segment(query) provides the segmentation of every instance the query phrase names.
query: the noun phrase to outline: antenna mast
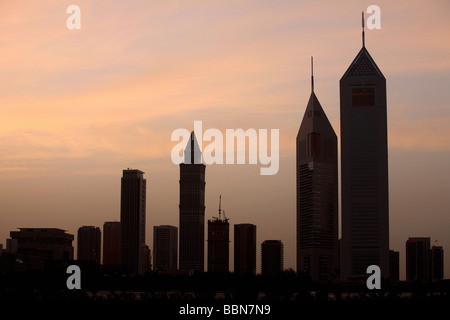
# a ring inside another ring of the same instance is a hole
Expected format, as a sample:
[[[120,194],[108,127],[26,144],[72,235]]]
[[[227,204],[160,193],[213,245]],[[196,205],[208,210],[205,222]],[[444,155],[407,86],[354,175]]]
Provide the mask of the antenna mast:
[[[313,93],[314,91],[314,84],[313,69],[313,56],[311,56],[311,89]]]
[[[219,197],[219,220],[221,220],[221,194]]]
[[[365,46],[365,33],[364,18],[364,11],[362,11],[362,44],[364,48]]]

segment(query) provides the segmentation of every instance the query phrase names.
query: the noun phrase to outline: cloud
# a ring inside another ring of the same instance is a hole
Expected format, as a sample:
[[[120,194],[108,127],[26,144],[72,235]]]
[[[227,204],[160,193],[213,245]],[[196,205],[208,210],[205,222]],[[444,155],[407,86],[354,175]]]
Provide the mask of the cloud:
[[[450,117],[440,117],[424,119],[412,119],[405,121],[401,121],[401,119],[397,119],[396,124],[390,127],[389,134],[389,148],[408,149],[414,149],[418,151],[450,151],[450,130],[449,132]]]
[[[118,159],[138,157],[163,158],[172,145],[166,137],[175,128],[192,126],[193,120],[203,120],[205,125],[223,128],[280,128],[280,148],[287,152],[295,147],[293,143],[309,94],[309,56],[315,55],[316,88],[323,105],[338,134],[339,112],[338,80],[359,49],[359,18],[352,19],[354,6],[342,6],[329,2],[325,5],[314,2],[285,1],[274,5],[270,2],[252,1],[248,3],[215,1],[154,2],[134,1],[132,8],[124,1],[81,2],[83,27],[79,34],[65,29],[65,7],[52,0],[23,7],[19,2],[3,7],[5,19],[0,25],[6,37],[0,42],[3,58],[0,77],[4,92],[0,98],[0,134],[4,138],[1,144],[7,159],[23,159],[99,158],[106,154]],[[390,114],[390,147],[408,148],[417,147],[428,149],[447,148],[449,118],[440,116],[415,119],[408,115],[421,113],[416,88],[420,88],[420,79],[426,67],[428,72],[448,70],[449,41],[441,41],[442,33],[434,31],[448,29],[449,23],[444,20],[437,22],[439,29],[433,28],[434,16],[442,15],[437,4],[424,7],[414,4],[381,2],[382,16],[382,30],[367,32],[367,44],[376,61],[388,78],[388,91],[395,94],[388,102],[390,110],[408,104],[408,112]],[[420,15],[415,17],[422,24],[411,24],[409,19],[419,11]],[[401,83],[392,81],[393,77],[403,80],[402,90],[396,90]],[[410,41],[412,32],[424,42]],[[431,113],[440,107],[435,103],[427,108]],[[405,74],[412,78],[404,82]],[[426,129],[431,125],[434,133]]]

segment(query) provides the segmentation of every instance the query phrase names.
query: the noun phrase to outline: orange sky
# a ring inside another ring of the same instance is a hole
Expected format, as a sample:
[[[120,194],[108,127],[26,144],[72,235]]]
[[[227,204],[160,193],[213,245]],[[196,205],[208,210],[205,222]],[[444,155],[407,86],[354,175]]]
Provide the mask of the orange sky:
[[[449,216],[450,156],[450,40],[449,3],[444,1],[296,1],[215,1],[209,0],[161,1],[76,1],[70,3],[58,0],[26,1],[0,1],[0,243],[5,243],[10,231],[18,227],[59,227],[74,234],[81,225],[102,226],[104,221],[119,220],[120,180],[122,170],[128,167],[144,170],[148,183],[147,242],[152,247],[152,226],[162,224],[178,225],[178,167],[171,163],[170,152],[176,143],[170,141],[171,132],[178,128],[192,129],[194,120],[202,120],[204,128],[280,129],[280,169],[276,176],[259,176],[260,165],[215,165],[207,167],[206,218],[217,214],[218,198],[222,194],[223,206],[231,223],[251,222],[258,225],[258,244],[267,239],[281,239],[285,244],[285,266],[295,268],[295,139],[310,92],[310,55],[315,57],[315,91],[339,138],[339,80],[361,47],[361,12],[373,3],[381,7],[381,30],[366,30],[366,46],[387,79],[388,101],[391,249],[400,251],[401,274],[404,278],[404,247],[408,236],[429,236],[450,251]],[[66,7],[75,3],[81,7],[81,30],[68,30]],[[445,257],[446,277],[450,277],[450,257]]]

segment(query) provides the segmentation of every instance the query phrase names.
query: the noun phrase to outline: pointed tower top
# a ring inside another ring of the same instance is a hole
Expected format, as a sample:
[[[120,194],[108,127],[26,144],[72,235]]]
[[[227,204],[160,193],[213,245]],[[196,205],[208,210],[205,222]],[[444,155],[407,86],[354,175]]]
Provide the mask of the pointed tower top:
[[[385,80],[385,78],[381,71],[378,67],[365,46],[365,37],[364,10],[362,13],[362,47],[357,55],[347,70],[342,77],[341,81],[346,78],[351,77],[379,77]]]
[[[201,151],[198,144],[194,131],[192,131],[190,137],[189,142],[188,142],[184,151],[184,163],[187,164],[200,164],[202,163],[201,158]]]
[[[364,11],[362,11],[362,47],[365,47],[365,27],[364,20],[365,22],[364,17]]]
[[[299,136],[301,140],[305,139],[305,134],[313,132],[320,132],[328,134],[329,132],[334,138],[335,134],[334,131],[319,101],[314,91],[314,71],[313,58],[311,55],[311,91],[310,95],[303,117],[299,130],[297,137],[297,143],[299,140]]]
[[[364,46],[359,52],[347,70],[344,74],[341,79],[342,80],[348,77],[364,77],[371,76],[377,77],[384,78],[384,76],[367,50]]]

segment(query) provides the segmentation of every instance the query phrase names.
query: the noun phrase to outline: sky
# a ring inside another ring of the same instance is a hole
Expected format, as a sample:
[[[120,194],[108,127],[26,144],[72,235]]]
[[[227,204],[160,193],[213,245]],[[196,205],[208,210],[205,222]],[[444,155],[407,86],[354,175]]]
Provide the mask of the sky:
[[[169,224],[178,226],[179,167],[171,162],[171,152],[177,143],[170,140],[172,132],[178,128],[193,129],[194,121],[202,121],[203,129],[279,129],[279,172],[274,175],[260,175],[260,164],[213,164],[206,167],[206,219],[218,215],[219,194],[231,226],[237,223],[257,224],[257,253],[263,240],[273,239],[282,240],[285,247],[285,268],[295,268],[295,140],[310,93],[310,57],[314,56],[315,92],[339,139],[339,80],[361,48],[361,11],[374,4],[381,8],[381,29],[366,30],[366,47],[387,79],[389,163],[390,248],[400,252],[400,278],[405,279],[405,244],[408,237],[431,237],[431,243],[444,247],[445,277],[450,278],[450,169],[450,40],[449,1],[368,1],[230,0],[140,1],[136,0],[14,1],[0,0],[0,242],[5,245],[10,231],[23,227],[51,227],[64,229],[76,236],[77,229],[84,225],[103,226],[104,221],[120,221],[120,179],[124,168],[144,170],[147,181],[147,210],[146,243],[153,248],[153,225]],[[66,8],[72,4],[80,6],[81,29],[68,30]]]

